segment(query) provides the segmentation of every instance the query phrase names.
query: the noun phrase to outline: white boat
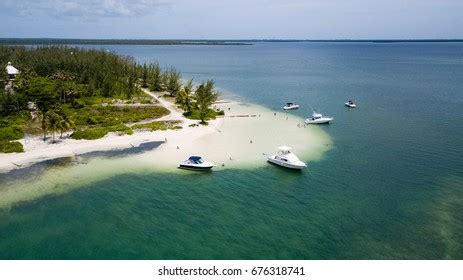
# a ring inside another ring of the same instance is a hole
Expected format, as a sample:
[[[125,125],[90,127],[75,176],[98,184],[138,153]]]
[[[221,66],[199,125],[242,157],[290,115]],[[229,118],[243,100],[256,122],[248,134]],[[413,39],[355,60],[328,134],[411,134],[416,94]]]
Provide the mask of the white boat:
[[[292,169],[296,169],[300,170],[308,166],[303,162],[294,154],[290,151],[291,149],[290,147],[282,146],[277,148],[279,150],[276,154],[269,157],[268,156],[268,161],[271,163],[287,168]]]
[[[286,103],[286,105],[282,108],[285,110],[291,110],[298,109],[299,107],[299,105],[294,103]]]
[[[214,163],[208,162],[202,159],[202,157],[198,156],[190,156],[187,160],[183,161],[178,167],[178,168],[192,170],[196,170],[205,171],[210,170],[214,167]]]
[[[305,123],[310,124],[327,124],[334,119],[331,117],[323,116],[322,114],[314,112],[311,117],[306,119],[305,122]]]
[[[345,107],[346,106],[350,108],[356,108],[356,104],[351,100],[349,100],[349,101],[345,103]]]

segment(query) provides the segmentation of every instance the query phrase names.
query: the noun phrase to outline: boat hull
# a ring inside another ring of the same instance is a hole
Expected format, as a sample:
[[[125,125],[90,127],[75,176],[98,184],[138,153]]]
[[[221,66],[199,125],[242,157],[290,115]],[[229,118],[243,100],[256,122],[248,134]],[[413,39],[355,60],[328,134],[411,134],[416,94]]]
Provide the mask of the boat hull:
[[[356,108],[356,105],[354,104],[345,103],[345,106],[351,108]]]
[[[292,110],[299,109],[299,105],[295,106],[291,106],[289,107],[287,106],[283,107],[284,110]]]
[[[199,166],[189,165],[181,164],[177,167],[180,169],[190,170],[197,171],[207,171],[212,170],[213,166]]]
[[[268,161],[269,162],[276,165],[286,168],[296,170],[301,170],[307,167],[305,164],[293,164],[286,162],[282,162],[284,161],[277,160],[269,156]]]
[[[316,120],[306,119],[305,122],[307,124],[328,124],[334,119],[328,119]]]

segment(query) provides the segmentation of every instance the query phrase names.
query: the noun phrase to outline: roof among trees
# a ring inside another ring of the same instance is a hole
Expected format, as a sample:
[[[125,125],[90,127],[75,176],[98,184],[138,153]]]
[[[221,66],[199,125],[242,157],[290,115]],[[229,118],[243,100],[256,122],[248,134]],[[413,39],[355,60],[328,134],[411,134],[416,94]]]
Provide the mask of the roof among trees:
[[[15,75],[19,74],[19,70],[10,64],[12,63],[10,62],[9,61],[7,67],[6,65],[6,70],[8,75]]]

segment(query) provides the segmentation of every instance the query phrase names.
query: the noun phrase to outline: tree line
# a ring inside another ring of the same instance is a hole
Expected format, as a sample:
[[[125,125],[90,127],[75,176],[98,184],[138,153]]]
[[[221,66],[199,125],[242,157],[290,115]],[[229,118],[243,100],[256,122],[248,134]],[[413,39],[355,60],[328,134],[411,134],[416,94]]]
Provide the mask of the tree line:
[[[86,101],[90,98],[111,98],[130,99],[136,95],[142,94],[140,88],[148,88],[153,91],[167,92],[171,97],[175,97],[177,102],[187,115],[193,112],[198,113],[200,121],[205,122],[211,115],[210,105],[216,100],[218,95],[212,80],[200,84],[195,87],[192,80],[183,83],[181,73],[173,67],[162,69],[159,63],[139,64],[132,57],[119,55],[109,51],[78,48],[63,46],[41,46],[35,47],[13,46],[0,46],[0,64],[6,66],[9,61],[21,71],[11,85],[5,71],[0,72],[0,118],[13,117],[20,112],[36,110],[41,122],[45,138],[48,130],[52,133],[65,131],[73,127],[72,120],[65,114],[70,110],[63,110],[63,107],[78,109],[88,105]],[[5,127],[9,123],[4,121]]]

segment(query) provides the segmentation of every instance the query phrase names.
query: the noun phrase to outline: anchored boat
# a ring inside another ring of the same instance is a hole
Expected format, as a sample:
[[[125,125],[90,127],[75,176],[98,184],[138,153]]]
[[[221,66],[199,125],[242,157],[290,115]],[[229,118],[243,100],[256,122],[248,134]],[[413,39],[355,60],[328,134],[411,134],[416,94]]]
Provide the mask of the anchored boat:
[[[273,156],[268,157],[268,161],[274,164],[287,168],[292,169],[296,169],[300,170],[306,167],[307,167],[307,165],[299,159],[296,155],[291,152],[291,148],[286,146],[280,146],[282,147],[278,147],[279,152],[278,150],[277,154],[271,155]]]
[[[346,102],[345,105],[346,106],[350,108],[356,108],[356,104],[351,100],[350,100]]]
[[[286,103],[286,105],[282,108],[285,110],[291,110],[298,109],[299,107],[299,105],[298,104],[289,102],[290,103]]]
[[[322,114],[314,112],[311,117],[306,119],[305,122],[305,123],[310,124],[327,124],[334,119],[331,117],[323,116]]]
[[[187,160],[183,161],[178,167],[178,168],[192,170],[205,171],[210,170],[214,167],[214,163],[208,162],[202,159],[202,157],[198,156],[190,156]]]

